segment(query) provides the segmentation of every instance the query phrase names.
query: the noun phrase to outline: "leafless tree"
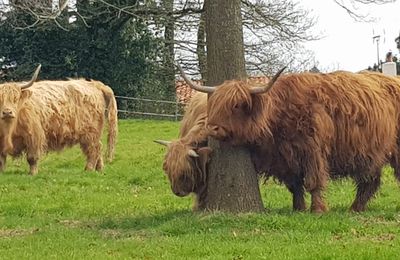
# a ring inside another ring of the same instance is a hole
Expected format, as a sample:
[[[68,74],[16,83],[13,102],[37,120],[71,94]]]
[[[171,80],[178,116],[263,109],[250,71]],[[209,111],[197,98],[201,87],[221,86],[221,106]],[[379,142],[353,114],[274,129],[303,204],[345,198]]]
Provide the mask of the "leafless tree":
[[[298,4],[290,0],[277,1],[267,0],[241,0],[245,46],[246,69],[249,74],[269,74],[277,68],[283,65],[289,65],[289,70],[294,71],[309,68],[313,58],[313,53],[304,49],[303,42],[319,39],[310,33],[316,21],[311,15]],[[194,14],[190,16],[183,16],[176,20],[177,31],[176,38],[178,60],[185,65],[186,69],[193,74],[197,74],[199,68],[202,79],[207,80],[205,58],[206,49],[205,34],[205,27],[208,27],[201,18],[201,14]],[[201,8],[203,2],[198,0],[196,8]]]
[[[360,9],[362,6],[374,4],[379,5],[391,3],[396,2],[396,0],[333,0],[333,1],[347,12],[354,20],[359,21],[372,21],[375,19],[371,15],[367,13],[363,13]]]
[[[308,12],[290,0],[275,1],[271,0],[241,0],[244,29],[247,70],[250,74],[268,74],[283,64],[290,65],[290,70],[301,70],[308,66],[313,54],[306,51],[302,45],[303,42],[316,39],[309,32],[316,20],[311,18]],[[201,74],[203,79],[206,79],[205,22],[201,18],[204,0],[176,0],[166,4],[167,0],[142,1],[144,0],[134,1],[130,4],[116,5],[112,0],[79,0],[103,6],[98,12],[110,12],[110,15],[129,15],[134,18],[146,19],[156,35],[166,38],[166,46],[174,46],[176,56],[188,71],[197,75]],[[61,14],[68,11],[70,15],[85,21],[85,16],[76,8],[74,0],[36,0],[32,1],[10,0],[8,8],[16,8],[31,15],[32,24],[21,24],[18,19],[9,19],[15,28],[25,28],[40,25],[44,23],[53,22],[62,27]],[[167,47],[168,53],[172,54],[171,47]],[[175,39],[170,38],[172,32]]]

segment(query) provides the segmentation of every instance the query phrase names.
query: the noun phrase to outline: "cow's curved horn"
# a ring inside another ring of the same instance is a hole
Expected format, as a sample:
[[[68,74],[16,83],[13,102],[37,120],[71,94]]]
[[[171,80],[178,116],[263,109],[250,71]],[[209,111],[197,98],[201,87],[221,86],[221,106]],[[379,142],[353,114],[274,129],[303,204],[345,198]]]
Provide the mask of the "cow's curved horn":
[[[179,64],[176,64],[183,78],[187,83],[190,87],[200,92],[207,93],[212,93],[215,91],[215,87],[205,86],[200,85],[195,83],[191,80],[188,77],[180,66]]]
[[[192,157],[199,157],[198,153],[192,149],[191,148],[188,152],[188,155]]]
[[[250,91],[251,94],[259,94],[267,92],[270,88],[271,89],[274,84],[281,74],[286,68],[286,66],[285,66],[277,72],[274,76],[268,83],[266,86],[256,87],[251,88]]]
[[[28,88],[32,86],[35,81],[36,81],[41,68],[41,64],[39,64],[34,73],[30,81],[26,83],[20,85],[20,86],[22,90]]]
[[[171,143],[171,141],[159,140],[154,140],[154,142],[168,147]]]

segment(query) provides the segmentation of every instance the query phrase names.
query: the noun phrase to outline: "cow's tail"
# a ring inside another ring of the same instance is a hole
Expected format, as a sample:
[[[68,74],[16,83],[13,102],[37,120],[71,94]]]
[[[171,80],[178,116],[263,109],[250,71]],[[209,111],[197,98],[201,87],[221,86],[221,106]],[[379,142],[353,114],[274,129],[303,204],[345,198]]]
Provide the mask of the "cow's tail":
[[[118,130],[118,116],[117,105],[115,97],[113,91],[109,86],[103,85],[101,88],[102,91],[106,102],[106,116],[108,120],[108,131],[107,142],[106,159],[109,163],[110,162],[114,159],[115,147],[117,138]]]
[[[117,105],[115,97],[113,93],[112,94],[109,99],[108,108],[108,113],[107,115],[109,127],[107,142],[107,148],[106,157],[107,161],[111,162],[114,158],[115,148],[118,130],[118,116]]]

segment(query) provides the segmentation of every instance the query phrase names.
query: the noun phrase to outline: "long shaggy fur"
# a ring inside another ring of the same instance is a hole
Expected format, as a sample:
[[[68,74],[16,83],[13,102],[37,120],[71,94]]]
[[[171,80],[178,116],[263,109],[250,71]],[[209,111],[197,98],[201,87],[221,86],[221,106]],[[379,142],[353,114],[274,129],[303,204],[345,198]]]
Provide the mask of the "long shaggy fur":
[[[184,116],[182,120],[179,135],[179,139],[172,142],[169,146],[163,162],[163,168],[170,181],[172,191],[179,196],[185,196],[193,192],[196,196],[196,202],[193,209],[201,207],[198,203],[204,195],[206,182],[206,165],[210,151],[207,147],[206,121],[207,119],[207,95],[202,93],[197,93],[191,100],[185,110]],[[200,157],[193,157],[188,154],[190,150],[195,150]]]
[[[107,86],[98,81],[88,81],[80,78],[79,80],[56,81],[44,81],[36,82],[31,88],[21,91],[16,84],[3,84],[0,88],[0,100],[10,99],[14,102],[3,103],[0,110],[9,106],[16,107],[16,119],[9,122],[2,120],[1,128],[3,132],[2,140],[12,139],[12,149],[3,150],[3,154],[9,154],[16,156],[26,153],[28,161],[31,167],[31,174],[36,174],[37,161],[44,152],[51,151],[58,151],[76,144],[80,145],[87,158],[86,170],[101,170],[103,166],[101,151],[101,139],[107,108],[109,122],[108,149],[109,159],[113,156],[117,130],[117,114],[115,98],[111,89]],[[8,125],[16,125],[9,131],[4,131]],[[21,96],[30,96],[25,98]]]
[[[217,88],[210,98],[208,104],[208,125],[211,135],[223,140],[227,140],[235,144],[250,144],[253,154],[253,159],[258,171],[264,171],[284,182],[294,196],[294,207],[302,210],[304,206],[303,191],[303,185],[312,195],[312,211],[319,212],[327,210],[320,194],[325,187],[329,176],[350,176],[356,181],[358,193],[352,209],[357,211],[364,210],[366,203],[379,186],[380,170],[387,160],[389,155],[393,155],[392,161],[398,177],[398,132],[400,109],[400,79],[376,73],[364,73],[356,74],[342,71],[326,74],[304,73],[281,76],[269,92],[262,94],[250,94],[250,86],[246,82],[228,81]]]

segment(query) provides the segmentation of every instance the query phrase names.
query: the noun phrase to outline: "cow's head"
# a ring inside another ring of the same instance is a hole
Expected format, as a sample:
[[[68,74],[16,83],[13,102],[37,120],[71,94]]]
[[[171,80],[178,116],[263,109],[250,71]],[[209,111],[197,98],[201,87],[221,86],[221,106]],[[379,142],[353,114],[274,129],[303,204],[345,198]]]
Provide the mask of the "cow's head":
[[[168,177],[171,185],[171,188],[174,194],[181,197],[186,196],[191,193],[201,193],[205,187],[207,174],[206,172],[207,164],[211,150],[209,147],[193,147],[180,141],[180,140],[171,142],[159,140],[154,141],[167,147],[167,152],[164,159],[163,165],[163,169]]]
[[[18,116],[19,110],[21,106],[26,100],[26,99],[30,97],[31,93],[29,89],[37,79],[41,66],[39,65],[33,75],[30,81],[25,83],[5,83],[0,85],[0,119],[3,123],[3,125],[8,124],[12,124]]]
[[[178,66],[184,79],[190,86],[198,91],[213,94],[209,96],[207,108],[208,118],[207,127],[209,135],[219,140],[229,141],[236,144],[240,144],[248,140],[249,135],[255,136],[255,131],[259,131],[255,125],[260,120],[265,120],[261,114],[267,104],[264,103],[261,94],[268,92],[272,87],[285,68],[281,69],[268,83],[263,86],[253,87],[246,81],[229,80],[218,86],[214,87],[197,85],[188,78],[180,67]]]

